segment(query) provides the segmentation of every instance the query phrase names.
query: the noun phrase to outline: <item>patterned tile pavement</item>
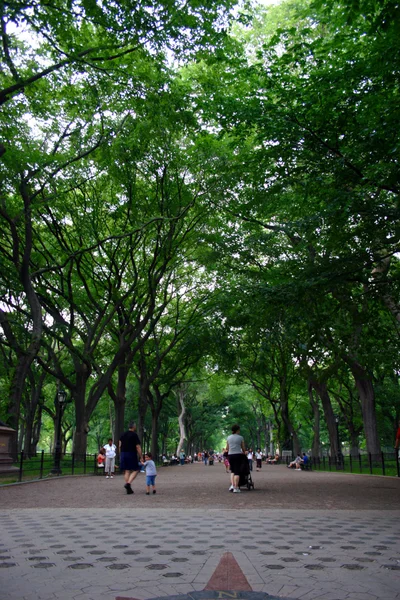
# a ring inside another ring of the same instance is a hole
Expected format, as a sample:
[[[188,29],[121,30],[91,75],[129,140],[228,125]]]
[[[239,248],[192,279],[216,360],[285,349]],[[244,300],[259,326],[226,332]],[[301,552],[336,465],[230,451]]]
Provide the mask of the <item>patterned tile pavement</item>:
[[[253,590],[281,597],[305,600],[400,600],[400,511],[353,510],[253,509],[225,510],[202,507],[194,509],[176,508],[109,508],[35,508],[12,509],[2,512],[0,534],[0,600],[114,600],[118,597],[133,598],[140,600],[185,594],[205,590],[224,553],[231,552]]]

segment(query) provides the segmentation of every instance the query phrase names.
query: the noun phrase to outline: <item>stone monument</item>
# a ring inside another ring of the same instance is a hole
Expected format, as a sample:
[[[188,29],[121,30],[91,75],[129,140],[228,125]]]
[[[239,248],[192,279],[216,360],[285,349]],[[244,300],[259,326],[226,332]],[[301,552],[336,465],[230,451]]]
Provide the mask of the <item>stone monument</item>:
[[[19,470],[13,464],[13,459],[10,451],[11,449],[11,442],[12,438],[16,435],[16,431],[8,426],[0,420],[0,473],[3,474],[9,473],[11,474]]]

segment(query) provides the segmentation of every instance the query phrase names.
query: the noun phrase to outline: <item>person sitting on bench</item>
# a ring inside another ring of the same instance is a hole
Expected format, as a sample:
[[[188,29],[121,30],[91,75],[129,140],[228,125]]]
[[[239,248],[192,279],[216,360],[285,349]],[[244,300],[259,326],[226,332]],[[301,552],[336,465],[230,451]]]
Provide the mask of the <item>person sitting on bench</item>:
[[[288,468],[294,468],[297,470],[301,470],[301,466],[303,462],[302,458],[301,458],[300,454],[298,454],[295,460],[291,462],[288,464]]]

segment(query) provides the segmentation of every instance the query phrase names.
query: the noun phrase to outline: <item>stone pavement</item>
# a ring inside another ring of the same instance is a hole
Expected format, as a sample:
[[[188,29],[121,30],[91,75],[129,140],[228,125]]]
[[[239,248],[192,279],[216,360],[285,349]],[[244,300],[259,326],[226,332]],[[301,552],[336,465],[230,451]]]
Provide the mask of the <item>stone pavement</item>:
[[[221,509],[201,502],[193,508],[164,508],[150,504],[145,508],[135,506],[136,492],[129,507],[115,507],[105,481],[98,482],[103,508],[11,508],[2,512],[0,534],[0,600],[110,600],[134,598],[139,600],[189,594],[192,600],[223,598],[219,591],[199,594],[203,590],[230,587],[233,593],[225,595],[228,600],[247,596],[233,591],[249,589],[276,597],[306,600],[400,600],[400,527],[398,510],[332,510],[306,509],[303,504],[291,509],[264,509],[243,507],[254,492],[245,490],[240,496],[240,508],[232,507],[230,494],[223,488],[229,508]],[[18,493],[28,496],[35,486],[46,492],[47,482],[19,486]],[[225,583],[220,572],[227,555],[233,559]],[[366,476],[358,479],[367,494],[373,478]],[[84,485],[89,480],[82,478],[70,478],[70,487]],[[193,466],[197,477],[206,477],[201,466]],[[248,586],[238,585],[238,571],[242,573]],[[282,478],[304,476],[281,470]],[[392,485],[399,491],[399,482],[393,478]],[[121,485],[121,478],[108,483]],[[0,493],[3,509],[4,503],[3,488]],[[253,600],[261,600],[262,594],[257,594]],[[50,482],[57,487],[60,481]],[[177,490],[180,498],[184,490]],[[239,565],[235,572],[234,561]],[[11,488],[7,488],[8,499]]]

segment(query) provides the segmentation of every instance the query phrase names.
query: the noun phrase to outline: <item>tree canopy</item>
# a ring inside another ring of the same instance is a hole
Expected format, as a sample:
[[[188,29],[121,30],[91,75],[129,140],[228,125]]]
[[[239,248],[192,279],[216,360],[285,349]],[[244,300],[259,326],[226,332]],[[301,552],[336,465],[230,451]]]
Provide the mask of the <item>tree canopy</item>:
[[[1,419],[18,431],[14,452],[54,446],[56,391],[65,389],[70,400],[62,422],[63,446],[81,454],[111,436],[118,438],[132,417],[138,420],[139,434],[157,454],[180,444],[190,451],[221,446],[234,421],[240,421],[248,446],[290,448],[320,454],[325,443],[333,456],[340,452],[337,432],[350,453],[363,449],[375,455],[393,444],[395,423],[400,416],[399,393],[399,116],[400,12],[395,1],[330,2],[287,0],[273,7],[222,0],[174,2],[38,3],[5,3],[1,12],[0,133],[0,277]]]

